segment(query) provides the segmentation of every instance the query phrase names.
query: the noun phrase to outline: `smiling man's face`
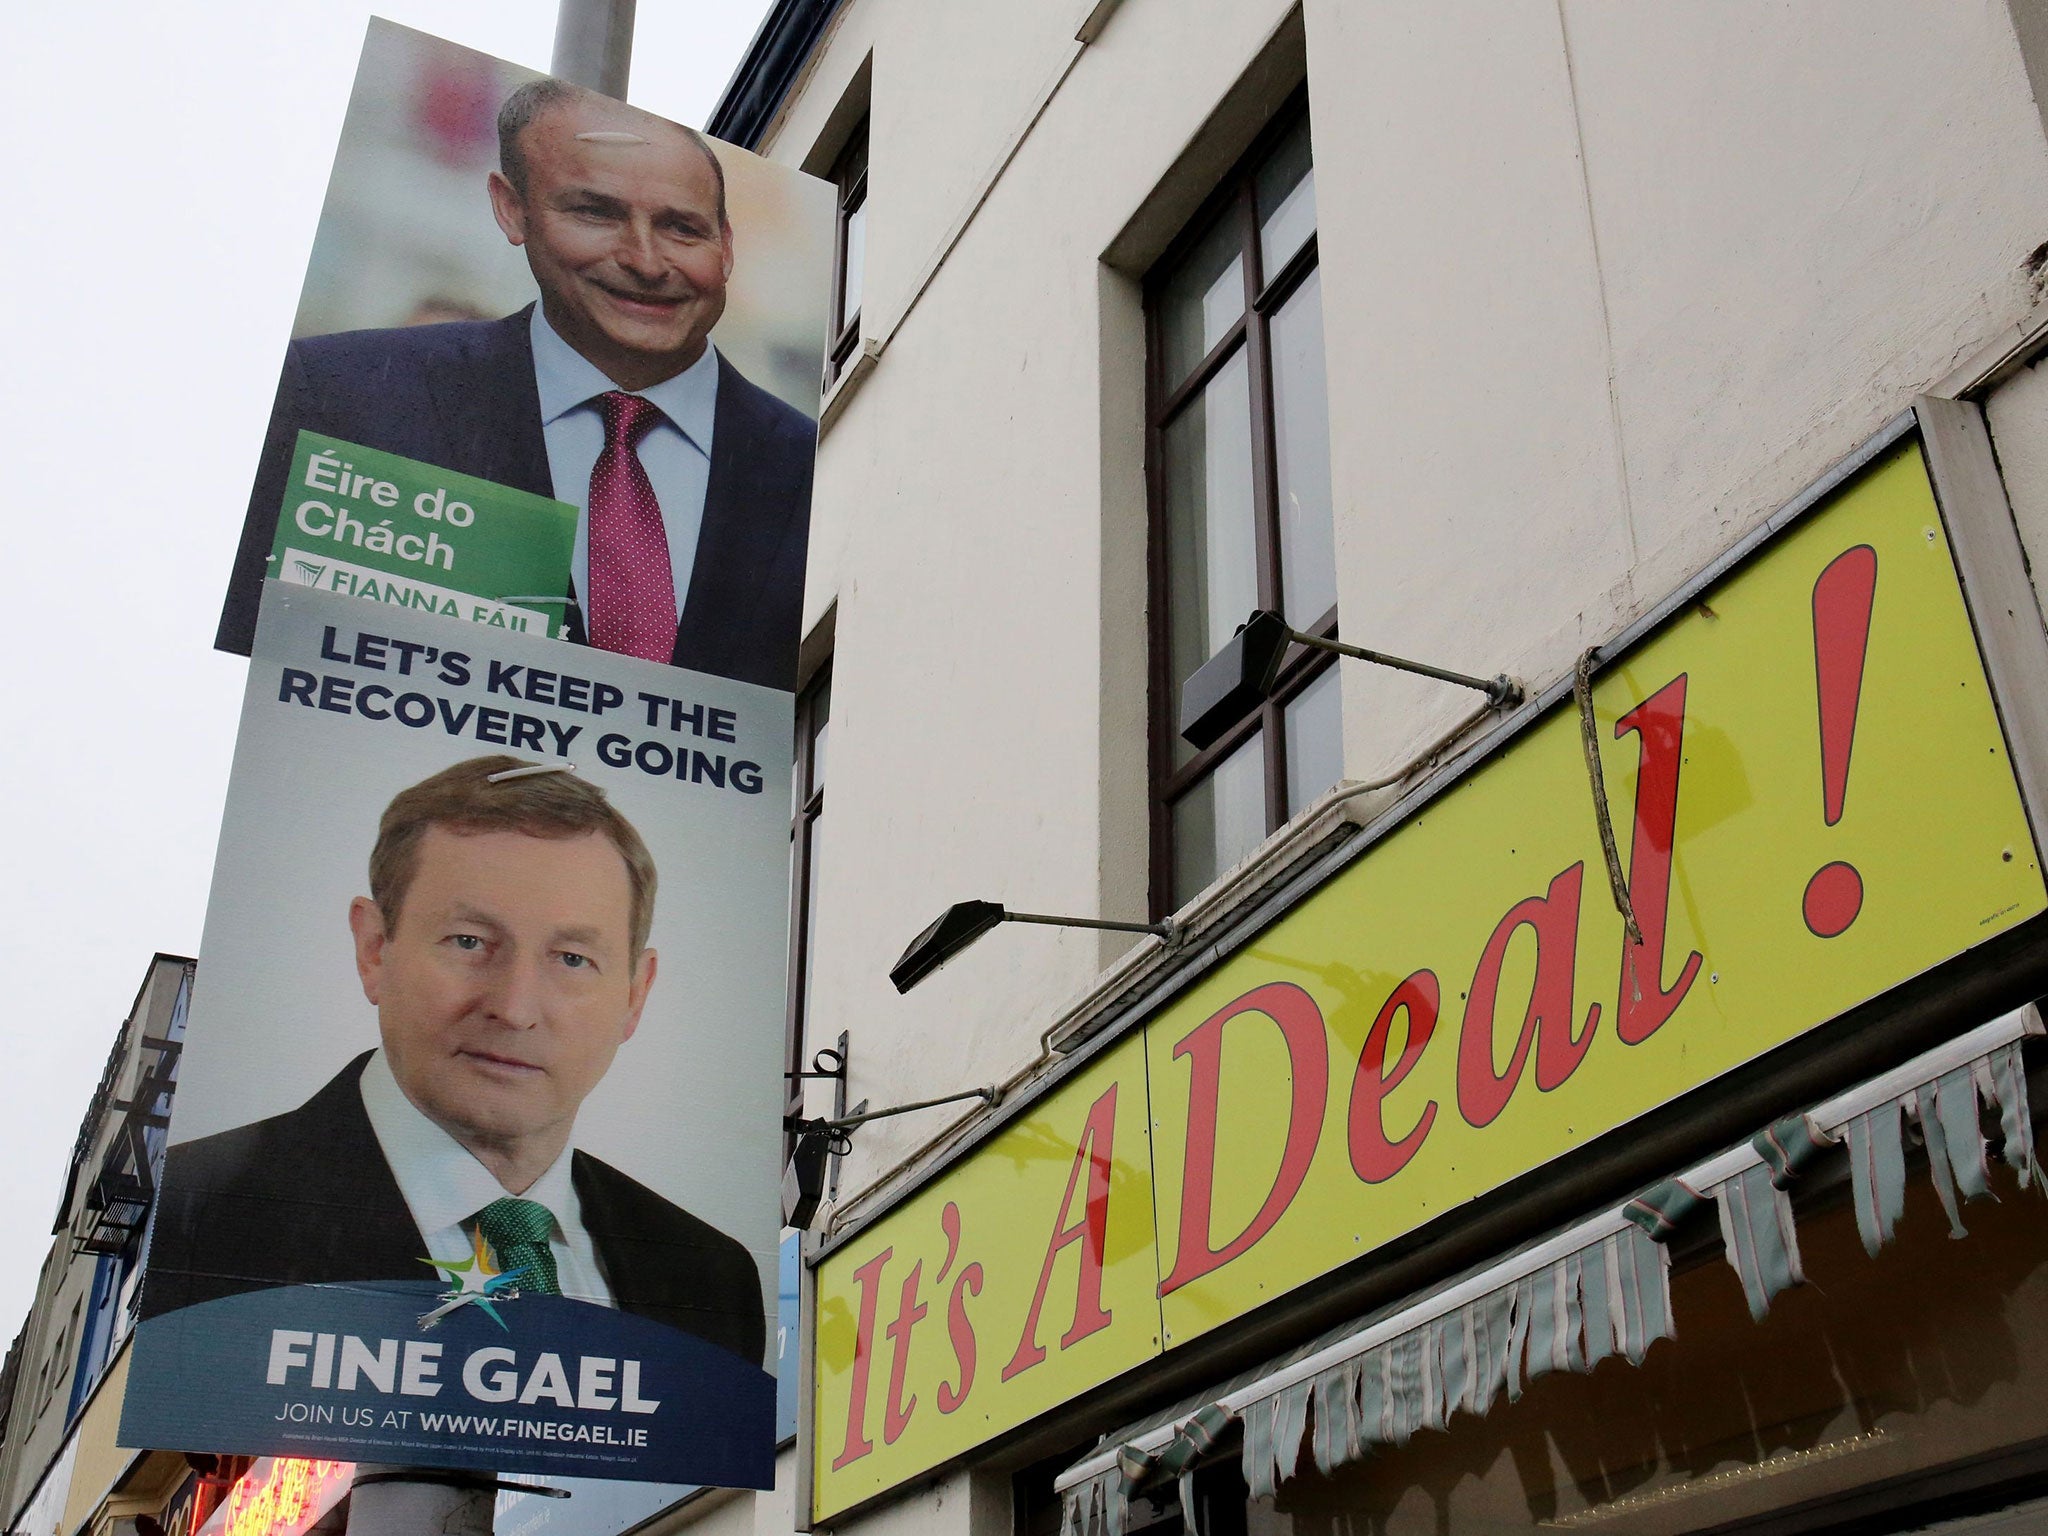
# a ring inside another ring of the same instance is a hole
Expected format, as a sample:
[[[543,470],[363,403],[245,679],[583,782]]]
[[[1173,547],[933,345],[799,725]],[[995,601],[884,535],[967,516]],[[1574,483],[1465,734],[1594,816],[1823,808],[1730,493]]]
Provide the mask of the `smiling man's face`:
[[[421,834],[415,870],[390,928],[373,901],[358,897],[349,914],[365,996],[378,1008],[382,1044],[394,1075],[409,1100],[519,1193],[552,1163],[567,1143],[578,1109],[637,1026],[655,970],[654,952],[630,953],[631,889],[624,859],[601,831],[550,839],[515,831],[460,833],[435,824]]]
[[[724,307],[733,254],[730,228],[720,218],[718,180],[707,153],[677,128],[605,98],[581,93],[546,106],[520,134],[526,185],[518,189],[500,172],[489,179],[494,215],[509,240],[524,247],[550,324],[567,341],[623,389],[645,389],[696,363]]]

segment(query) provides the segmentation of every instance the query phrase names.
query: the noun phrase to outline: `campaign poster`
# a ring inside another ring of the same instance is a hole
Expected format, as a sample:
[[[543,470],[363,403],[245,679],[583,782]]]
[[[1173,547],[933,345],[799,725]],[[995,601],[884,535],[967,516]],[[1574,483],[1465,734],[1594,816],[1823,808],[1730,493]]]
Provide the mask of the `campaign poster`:
[[[794,686],[833,249],[835,197],[830,185],[626,104],[379,19],[370,22],[254,481],[215,644],[247,655],[266,576],[513,627],[787,691]],[[523,591],[467,583],[486,521],[515,543],[550,504],[570,519],[567,558]],[[348,462],[349,507],[330,491],[341,475],[324,452]],[[448,502],[476,509],[474,527],[450,528]]]
[[[769,1487],[776,1436],[777,1235],[791,710],[784,691],[447,616],[271,581],[256,636],[154,1223],[121,1433],[125,1445],[689,1484]]]

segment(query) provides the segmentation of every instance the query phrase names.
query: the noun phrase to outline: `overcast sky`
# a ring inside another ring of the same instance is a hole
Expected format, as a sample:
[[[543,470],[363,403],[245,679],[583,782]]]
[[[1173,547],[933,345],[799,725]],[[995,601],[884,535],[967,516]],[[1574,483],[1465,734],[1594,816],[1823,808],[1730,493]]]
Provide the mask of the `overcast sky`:
[[[70,1152],[110,1045],[156,951],[196,956],[246,663],[210,650],[221,596],[370,7],[350,0],[214,0],[187,6],[112,0],[98,5],[41,4],[12,10],[0,73],[4,206],[0,229],[6,362],[0,374],[5,604],[17,638],[0,672],[0,783],[7,797],[2,957],[15,982],[0,1004],[0,1342],[13,1336],[31,1303]],[[704,122],[767,8],[767,0],[640,0],[630,97],[641,106],[695,126]],[[535,69],[549,65],[554,0],[379,0],[374,13]]]

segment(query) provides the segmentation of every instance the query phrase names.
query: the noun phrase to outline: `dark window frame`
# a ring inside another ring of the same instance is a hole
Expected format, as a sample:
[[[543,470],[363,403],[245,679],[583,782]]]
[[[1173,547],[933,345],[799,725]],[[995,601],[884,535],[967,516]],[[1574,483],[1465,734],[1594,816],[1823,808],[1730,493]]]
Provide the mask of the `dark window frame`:
[[[1175,806],[1255,732],[1262,732],[1267,836],[1284,826],[1293,808],[1287,807],[1285,708],[1336,661],[1334,654],[1299,645],[1289,647],[1270,697],[1216,742],[1175,767],[1179,694],[1171,675],[1170,590],[1164,444],[1166,429],[1240,351],[1246,352],[1252,405],[1252,475],[1258,607],[1280,609],[1281,530],[1270,330],[1272,317],[1319,266],[1318,235],[1312,233],[1270,279],[1263,272],[1255,177],[1266,157],[1310,114],[1305,86],[1290,97],[1155,264],[1144,285],[1146,321],[1146,476],[1148,507],[1149,778],[1152,917],[1161,919],[1173,909],[1176,880],[1173,814]],[[1222,222],[1238,220],[1245,293],[1244,311],[1185,378],[1171,384],[1163,376],[1162,292],[1185,258]],[[1339,618],[1334,605],[1308,628],[1319,637],[1336,638]]]
[[[805,1113],[805,1080],[796,1074],[810,1070],[806,1033],[808,1004],[814,977],[809,941],[812,898],[812,864],[815,846],[814,831],[824,809],[825,786],[819,776],[816,749],[820,729],[829,725],[832,666],[828,659],[806,683],[796,699],[792,797],[790,939],[786,997],[785,1114],[801,1116]],[[784,1162],[794,1152],[793,1138],[785,1137]]]
[[[826,384],[830,384],[846,370],[859,348],[862,307],[857,302],[850,313],[845,312],[845,281],[849,233],[854,215],[865,211],[868,187],[869,119],[863,114],[838,155],[828,176],[838,187],[832,286],[830,339],[826,364]]]

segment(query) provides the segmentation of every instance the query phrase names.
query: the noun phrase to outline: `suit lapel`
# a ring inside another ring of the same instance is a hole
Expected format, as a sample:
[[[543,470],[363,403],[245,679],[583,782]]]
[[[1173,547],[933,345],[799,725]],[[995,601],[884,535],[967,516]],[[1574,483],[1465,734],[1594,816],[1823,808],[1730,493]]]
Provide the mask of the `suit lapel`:
[[[427,1250],[363,1107],[359,1082],[370,1053],[364,1053],[304,1106],[308,1163],[298,1181],[305,1205],[328,1207],[322,1218],[305,1224],[308,1241],[337,1250],[310,1266],[314,1273],[365,1279],[423,1280],[435,1273],[423,1263]]]
[[[759,585],[767,579],[774,550],[767,542],[774,532],[759,515],[762,488],[752,482],[757,458],[742,447],[756,431],[746,394],[748,387],[722,356],[713,427],[713,445],[703,514],[687,596],[680,614],[672,665],[693,666],[738,628],[757,600]]]
[[[454,445],[451,468],[541,496],[554,497],[535,378],[529,330],[532,307],[477,330],[475,340],[461,352],[437,359],[428,371],[427,396],[442,440]]]
[[[547,452],[531,344],[532,304],[485,329],[474,346],[458,355],[439,360],[428,374],[428,401],[444,440],[458,443],[463,472],[552,499],[557,497]],[[586,643],[582,615],[572,583],[563,595],[568,600],[562,612],[571,642]]]
[[[571,1177],[580,1207],[580,1217],[605,1270],[605,1278],[617,1304],[624,1310],[636,1310],[627,1300],[638,1301],[645,1293],[649,1278],[637,1264],[638,1246],[631,1241],[617,1241],[622,1236],[629,1239],[636,1234],[622,1231],[624,1218],[603,1183],[593,1172],[592,1159],[579,1149],[572,1152]]]

